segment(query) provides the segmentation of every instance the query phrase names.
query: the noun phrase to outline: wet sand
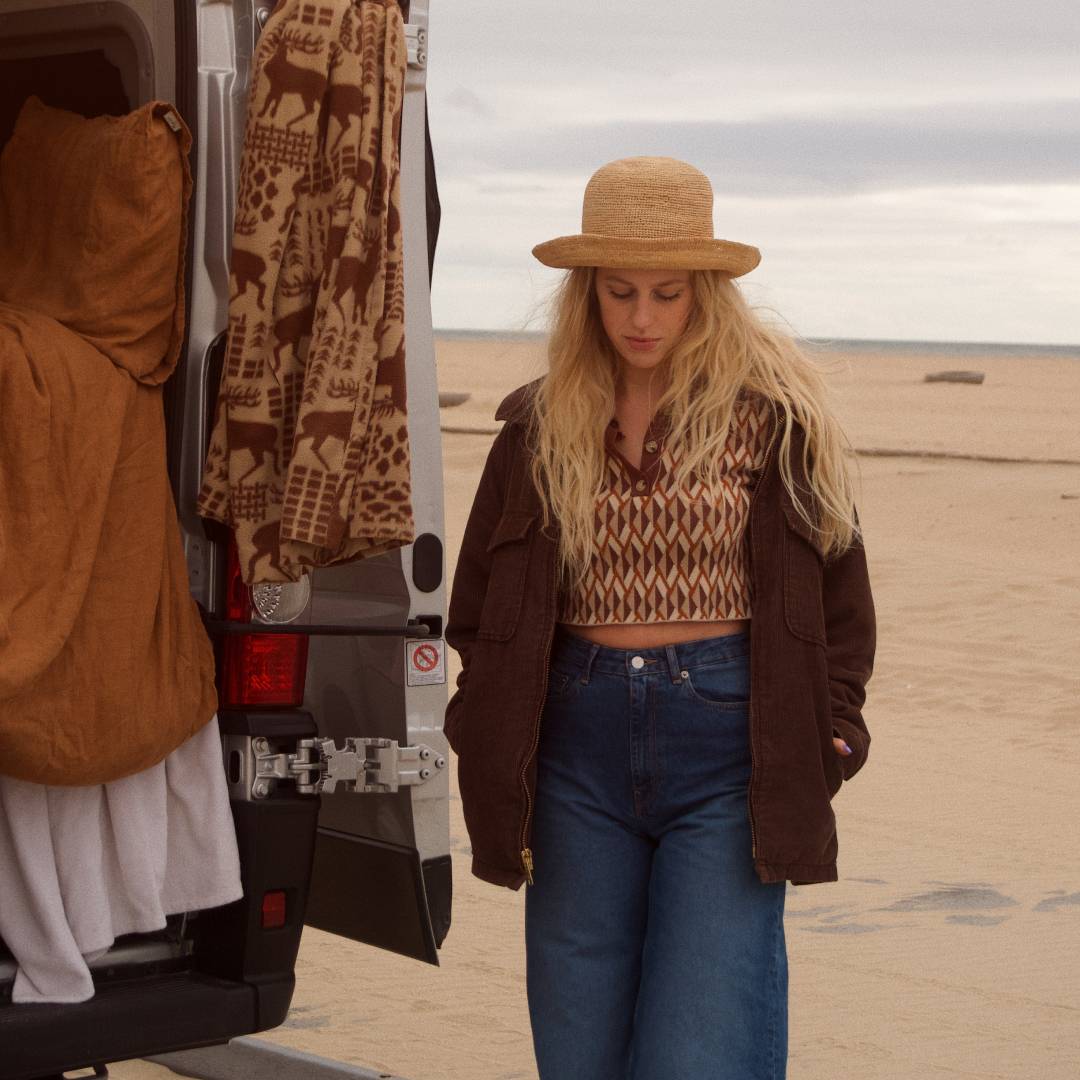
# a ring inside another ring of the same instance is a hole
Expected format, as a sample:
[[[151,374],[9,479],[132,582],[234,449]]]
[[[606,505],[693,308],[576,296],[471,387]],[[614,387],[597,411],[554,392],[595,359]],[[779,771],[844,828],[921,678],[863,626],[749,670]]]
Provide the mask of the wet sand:
[[[841,421],[856,450],[900,452],[853,457],[879,623],[879,649],[865,713],[874,740],[867,766],[837,796],[840,882],[788,888],[786,928],[790,963],[790,1080],[910,1080],[932,1076],[1011,1080],[1068,1080],[1080,1074],[1080,979],[1076,972],[1076,944],[1080,939],[1080,830],[1076,826],[1080,770],[1080,366],[1076,358],[843,354],[830,380]],[[482,883],[469,875],[468,843],[456,794],[451,809],[454,868],[454,922],[437,969],[310,930],[304,933],[293,1012],[284,1026],[259,1037],[414,1080],[528,1080],[535,1077],[525,999],[522,927],[524,895]],[[469,402],[442,412],[446,426],[490,430],[497,401],[541,369],[537,344],[454,340],[438,344],[440,389],[470,393]],[[448,558],[451,571],[491,434],[444,435]],[[959,367],[986,372],[982,386],[922,382],[923,373]],[[132,1062],[115,1075],[157,1077]]]

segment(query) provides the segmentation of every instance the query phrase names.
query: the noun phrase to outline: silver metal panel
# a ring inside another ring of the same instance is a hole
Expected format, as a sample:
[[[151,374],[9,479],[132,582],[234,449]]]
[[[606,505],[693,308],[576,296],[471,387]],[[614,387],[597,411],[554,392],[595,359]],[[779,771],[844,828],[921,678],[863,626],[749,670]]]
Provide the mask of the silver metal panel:
[[[274,1044],[253,1037],[244,1037],[231,1040],[225,1045],[155,1056],[147,1059],[183,1076],[207,1080],[264,1080],[267,1076],[279,1080],[403,1080],[397,1076],[335,1061]]]
[[[221,550],[206,539],[203,524],[194,512],[214,388],[208,385],[210,346],[227,325],[229,251],[253,47],[258,31],[258,0],[229,4],[202,0],[198,8],[198,154],[192,220],[196,240],[191,290],[189,346],[183,371],[185,420],[180,453],[179,506],[193,594],[209,610],[215,605]],[[446,684],[406,687],[403,637],[313,637],[310,646],[305,706],[315,718],[321,736],[341,743],[347,737],[387,737],[406,745],[425,743],[444,756],[449,752],[441,729],[447,695]],[[417,532],[444,537],[441,441],[427,262],[424,68],[408,67],[402,125],[402,215],[404,235],[407,381],[413,505]],[[412,546],[345,566],[322,569],[312,574],[312,598],[298,623],[405,625],[411,615],[446,614],[445,583],[432,593],[421,593],[412,586]],[[362,796],[340,793],[324,796],[321,825],[347,834],[417,847],[422,860],[449,854],[448,781],[445,773],[419,788]],[[409,25],[427,31],[427,4],[413,2]]]
[[[413,616],[429,613],[445,615],[446,603],[443,471],[436,364],[431,315],[426,200],[425,100],[427,64],[407,68],[402,130],[402,185],[406,311],[407,375],[413,502],[417,535],[433,533],[444,545],[444,567],[439,589],[423,594],[412,584],[412,548],[404,549],[402,560]],[[449,853],[448,820],[449,778],[446,772],[412,793],[415,841],[422,860]],[[426,743],[445,756],[449,749],[441,729],[448,695],[446,682],[405,688],[408,744]],[[429,56],[428,0],[411,0],[408,24],[417,30]]]
[[[195,510],[216,387],[210,385],[209,356],[211,343],[226,330],[232,225],[254,39],[255,5],[251,0],[236,4],[201,0],[196,12],[197,68],[196,166],[190,216],[194,239],[189,298],[188,348],[177,376],[184,405],[178,457],[178,510],[194,599],[210,611],[214,608],[221,552],[207,541],[203,524]]]
[[[134,107],[154,98],[172,101],[175,91],[175,37],[173,3],[160,0],[102,0],[92,3],[65,4],[50,0],[0,0],[0,56],[23,55],[18,39],[32,34],[35,38],[31,56],[101,47],[116,62],[110,50],[117,48],[116,31],[130,39],[136,48],[139,64],[118,63],[129,99]]]
[[[404,237],[407,384],[412,496],[416,535],[431,533],[444,542],[443,481],[436,364],[431,320],[426,206],[425,95],[426,67],[407,68],[401,139],[402,216]],[[446,683],[407,686],[404,638],[314,638],[311,643],[306,702],[323,736],[340,741],[347,736],[388,737],[407,745],[424,743],[445,757],[449,748],[441,729],[448,694]],[[427,614],[446,615],[445,565],[440,588],[424,594],[413,586],[412,545],[347,566],[319,570],[314,573],[312,604],[304,619],[313,623],[356,622],[404,624],[408,618]],[[422,861],[449,854],[449,777],[445,771],[420,788],[360,798],[344,793],[324,796],[319,825],[352,835],[374,837],[416,847]],[[427,29],[428,4],[413,0],[409,26]]]

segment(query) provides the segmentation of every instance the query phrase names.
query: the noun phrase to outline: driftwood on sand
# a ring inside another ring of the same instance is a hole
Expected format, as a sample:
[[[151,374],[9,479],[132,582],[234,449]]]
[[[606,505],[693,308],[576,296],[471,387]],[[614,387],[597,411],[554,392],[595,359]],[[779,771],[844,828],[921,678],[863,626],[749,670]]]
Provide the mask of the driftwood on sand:
[[[446,408],[458,406],[470,400],[471,394],[464,392],[441,391],[438,395],[439,407]]]
[[[986,375],[982,372],[967,370],[951,370],[938,372],[927,373],[924,378],[924,382],[950,382],[980,384],[984,381]]]

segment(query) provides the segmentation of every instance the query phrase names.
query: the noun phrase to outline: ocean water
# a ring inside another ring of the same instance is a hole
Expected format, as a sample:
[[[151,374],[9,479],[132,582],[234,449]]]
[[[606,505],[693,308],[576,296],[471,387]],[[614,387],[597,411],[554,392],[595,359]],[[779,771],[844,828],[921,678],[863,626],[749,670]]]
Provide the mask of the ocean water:
[[[976,356],[1020,357],[1024,356],[1080,360],[1080,345],[1055,345],[1020,343],[982,342],[951,342],[931,341],[825,338],[808,338],[811,344],[827,351],[903,355],[931,354],[961,358]],[[489,341],[537,342],[545,336],[542,332],[522,332],[502,330],[435,329],[435,339]]]

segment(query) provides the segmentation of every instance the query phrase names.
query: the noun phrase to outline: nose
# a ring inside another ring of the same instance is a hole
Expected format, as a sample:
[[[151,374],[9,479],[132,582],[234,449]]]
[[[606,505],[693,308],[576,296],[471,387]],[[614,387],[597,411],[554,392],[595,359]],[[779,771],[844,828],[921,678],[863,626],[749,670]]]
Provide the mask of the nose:
[[[639,297],[635,302],[631,314],[631,323],[636,330],[646,330],[653,321],[653,312],[651,300],[647,297]]]

